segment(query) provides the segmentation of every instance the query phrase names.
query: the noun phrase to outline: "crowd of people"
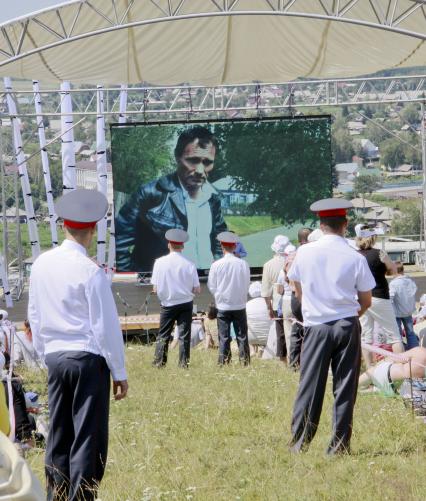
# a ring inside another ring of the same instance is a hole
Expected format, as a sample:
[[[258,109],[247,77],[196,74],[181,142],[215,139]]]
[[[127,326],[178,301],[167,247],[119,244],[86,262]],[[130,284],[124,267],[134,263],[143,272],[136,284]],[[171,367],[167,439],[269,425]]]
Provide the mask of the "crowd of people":
[[[319,423],[326,384],[330,369],[333,376],[333,432],[327,451],[331,455],[350,452],[353,412],[358,389],[374,388],[393,395],[409,381],[418,412],[426,414],[426,360],[425,331],[416,334],[414,324],[426,318],[426,295],[422,296],[420,311],[415,315],[417,290],[415,282],[405,274],[403,264],[392,262],[385,252],[376,248],[376,231],[365,225],[356,225],[356,240],[346,240],[348,200],[326,199],[312,204],[311,209],[319,217],[320,228],[302,228],[298,233],[297,248],[285,235],[277,235],[271,245],[272,256],[264,265],[261,280],[251,282],[246,250],[235,232],[223,231],[216,236],[222,255],[210,267],[207,286],[213,298],[205,316],[193,311],[193,297],[201,291],[196,265],[181,252],[191,236],[182,229],[169,229],[165,234],[169,254],[155,260],[151,282],[161,304],[160,323],[152,365],[160,370],[167,364],[169,346],[179,348],[178,364],[183,370],[190,367],[191,349],[198,346],[216,350],[218,366],[229,365],[235,356],[243,367],[250,365],[252,356],[278,360],[301,375],[293,411],[290,450],[295,453],[304,451],[314,437]],[[16,439],[32,446],[37,428],[35,420],[37,395],[26,393],[16,372],[7,372],[10,356],[17,372],[20,363],[32,368],[48,367],[49,431],[38,439],[46,438],[46,474],[48,499],[94,499],[104,472],[107,454],[110,381],[112,377],[114,398],[120,400],[126,396],[128,389],[122,334],[111,289],[104,272],[87,255],[97,222],[105,216],[107,201],[99,192],[76,190],[63,196],[56,204],[57,214],[63,218],[66,238],[62,245],[43,254],[34,263],[30,280],[28,315],[23,331],[16,332],[5,310],[0,311],[0,360],[4,383],[0,388],[0,428],[8,434],[11,426],[5,409],[12,390]],[[365,372],[361,374],[361,355],[364,360]]]

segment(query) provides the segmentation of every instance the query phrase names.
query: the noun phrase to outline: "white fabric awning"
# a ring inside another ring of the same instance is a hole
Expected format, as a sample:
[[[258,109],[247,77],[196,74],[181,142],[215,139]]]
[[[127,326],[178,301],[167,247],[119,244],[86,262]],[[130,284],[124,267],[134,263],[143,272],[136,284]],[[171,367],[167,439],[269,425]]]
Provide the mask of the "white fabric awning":
[[[145,82],[158,85],[174,85],[183,83],[209,85],[286,81],[298,78],[342,78],[369,74],[381,70],[426,65],[426,4],[424,0],[349,0],[338,2],[330,0],[226,0],[155,0],[150,1],[112,0],[78,0],[5,23],[0,31],[0,76],[29,79],[35,78],[45,83],[67,80],[76,83],[109,84]]]

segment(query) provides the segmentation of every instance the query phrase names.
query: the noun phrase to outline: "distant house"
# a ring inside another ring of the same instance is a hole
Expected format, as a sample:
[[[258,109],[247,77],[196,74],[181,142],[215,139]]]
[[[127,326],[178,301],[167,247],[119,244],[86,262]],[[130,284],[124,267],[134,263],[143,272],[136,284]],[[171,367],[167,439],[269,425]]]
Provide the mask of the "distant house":
[[[90,149],[88,148],[90,147],[86,144],[80,141],[74,141],[74,153],[76,154],[80,154],[82,151]]]
[[[89,189],[97,189],[98,178],[97,173],[97,166],[96,162],[85,160],[80,161],[76,161],[76,165],[77,187]],[[107,178],[107,198],[111,208],[112,207],[113,199],[112,167],[110,163],[107,163],[106,165],[108,177]]]
[[[240,205],[248,206],[256,200],[257,195],[253,193],[246,193],[237,188],[237,179],[230,176],[227,176],[212,183],[213,187],[222,195],[222,208],[226,214],[231,214],[234,212],[231,206]]]
[[[353,205],[355,213],[359,215],[363,215],[369,212],[373,209],[378,210],[382,208],[378,203],[365,199],[359,198],[355,198],[351,200],[351,201]]]
[[[16,207],[11,207],[6,209],[5,216],[8,222],[14,222],[16,217]],[[21,209],[18,209],[19,218],[19,222],[22,223],[27,223],[27,215],[25,211]],[[1,212],[0,215],[0,222],[2,221],[3,217],[3,212]]]
[[[375,145],[368,139],[361,139],[360,141],[361,147],[367,158],[372,159],[378,159],[379,157],[379,148]]]
[[[347,127],[349,131],[350,135],[359,135],[365,130],[366,126],[364,123],[357,121],[351,121],[347,122]]]
[[[353,190],[353,182],[359,170],[359,165],[355,161],[350,163],[342,163],[336,164],[335,168],[337,173],[338,179],[338,183],[337,190],[344,194]]]
[[[388,229],[391,227],[393,219],[395,215],[401,215],[401,212],[399,210],[388,207],[382,206],[378,208],[374,208],[363,215],[364,219],[371,224],[377,225],[380,223]]]

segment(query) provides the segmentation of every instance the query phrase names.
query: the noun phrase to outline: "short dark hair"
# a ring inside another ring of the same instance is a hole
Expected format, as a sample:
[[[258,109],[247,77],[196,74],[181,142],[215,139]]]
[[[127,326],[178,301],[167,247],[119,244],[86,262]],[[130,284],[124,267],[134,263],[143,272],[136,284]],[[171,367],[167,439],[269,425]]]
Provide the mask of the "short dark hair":
[[[397,269],[397,273],[400,274],[404,273],[404,267],[402,262],[400,261],[395,261],[395,264]]]
[[[308,236],[312,233],[312,229],[308,228],[300,228],[298,232],[298,240],[299,244],[307,243],[308,241]]]
[[[340,231],[347,222],[347,220],[346,216],[332,216],[328,217],[321,217],[320,219],[320,223],[325,226],[329,228],[334,232],[336,232]]]
[[[214,136],[209,129],[201,126],[195,126],[190,128],[189,128],[182,132],[179,137],[174,151],[175,157],[177,159],[181,157],[183,153],[186,146],[194,141],[198,138],[200,146],[204,148],[210,143],[214,145],[217,150],[218,144],[217,140]]]
[[[31,329],[31,327],[29,321],[30,320],[25,320],[24,323],[25,328],[30,329]]]
[[[207,313],[207,315],[208,319],[213,320],[217,318],[218,310],[215,305],[214,303],[211,303],[208,308]]]

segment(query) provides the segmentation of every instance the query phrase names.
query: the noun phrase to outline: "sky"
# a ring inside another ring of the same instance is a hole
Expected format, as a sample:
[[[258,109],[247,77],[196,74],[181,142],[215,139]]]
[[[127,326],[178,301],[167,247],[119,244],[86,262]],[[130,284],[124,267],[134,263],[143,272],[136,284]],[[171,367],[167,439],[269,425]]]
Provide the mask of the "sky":
[[[68,3],[66,2],[70,0],[17,0],[13,1],[9,0],[0,0],[0,23],[13,19],[17,17],[23,16],[31,12],[37,11],[48,7],[63,3]]]

